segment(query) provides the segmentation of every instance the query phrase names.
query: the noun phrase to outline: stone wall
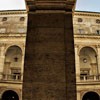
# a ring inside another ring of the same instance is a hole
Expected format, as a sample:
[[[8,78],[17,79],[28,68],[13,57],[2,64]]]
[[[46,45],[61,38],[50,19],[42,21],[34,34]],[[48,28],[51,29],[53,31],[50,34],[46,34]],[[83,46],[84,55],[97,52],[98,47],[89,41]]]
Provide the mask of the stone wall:
[[[72,14],[72,7],[64,3],[67,1],[49,1],[51,0],[43,1],[43,0],[39,2],[38,0],[37,1],[37,2],[30,3],[31,5],[29,9],[28,18],[28,32],[26,40],[26,45],[25,60],[24,73],[23,92],[23,100],[74,100],[76,99],[76,95],[75,76],[74,55],[74,50],[73,33]]]

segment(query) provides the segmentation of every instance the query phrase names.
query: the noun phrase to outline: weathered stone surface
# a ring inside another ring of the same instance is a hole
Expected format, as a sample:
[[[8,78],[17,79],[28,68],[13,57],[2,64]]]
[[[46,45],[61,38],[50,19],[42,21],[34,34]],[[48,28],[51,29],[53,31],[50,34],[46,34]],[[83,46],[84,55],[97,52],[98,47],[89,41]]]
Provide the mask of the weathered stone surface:
[[[28,18],[28,30],[26,42],[26,49],[25,62],[24,75],[23,94],[23,100],[74,100],[76,99],[75,80],[75,76],[74,55],[73,36],[72,18],[72,14],[71,11],[68,15],[67,13],[64,9],[64,11],[60,10],[57,9],[57,11],[55,10],[51,11],[53,10],[47,12],[38,10],[36,11],[29,11]]]

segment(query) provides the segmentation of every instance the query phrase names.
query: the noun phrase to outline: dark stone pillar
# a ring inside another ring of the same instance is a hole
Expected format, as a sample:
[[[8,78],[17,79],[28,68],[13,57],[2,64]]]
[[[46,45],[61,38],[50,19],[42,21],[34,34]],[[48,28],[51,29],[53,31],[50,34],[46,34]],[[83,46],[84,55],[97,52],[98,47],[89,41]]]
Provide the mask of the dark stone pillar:
[[[29,1],[27,2],[29,6],[28,19],[28,29],[26,41],[25,60],[24,73],[23,92],[23,100],[76,100],[76,94],[75,77],[75,73],[74,54],[73,30],[72,17],[72,8],[74,4],[74,2],[69,2],[66,0],[36,0],[34,1]]]

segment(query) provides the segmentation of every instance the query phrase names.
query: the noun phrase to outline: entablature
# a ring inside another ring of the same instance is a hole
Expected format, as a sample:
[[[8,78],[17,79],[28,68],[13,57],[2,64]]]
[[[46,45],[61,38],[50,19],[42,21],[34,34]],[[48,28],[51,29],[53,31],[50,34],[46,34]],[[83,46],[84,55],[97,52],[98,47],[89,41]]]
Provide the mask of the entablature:
[[[10,11],[6,10],[8,11],[4,10],[6,11],[0,11],[0,15],[13,15],[26,14],[27,16],[27,11],[25,10],[17,10],[19,11],[15,10],[17,11],[13,10],[8,10]]]
[[[26,0],[28,7],[30,11],[39,10],[72,10],[72,9],[74,6],[76,0]]]
[[[74,16],[87,16],[96,17],[100,17],[100,12],[90,12],[86,11],[88,12],[82,11],[75,11]]]

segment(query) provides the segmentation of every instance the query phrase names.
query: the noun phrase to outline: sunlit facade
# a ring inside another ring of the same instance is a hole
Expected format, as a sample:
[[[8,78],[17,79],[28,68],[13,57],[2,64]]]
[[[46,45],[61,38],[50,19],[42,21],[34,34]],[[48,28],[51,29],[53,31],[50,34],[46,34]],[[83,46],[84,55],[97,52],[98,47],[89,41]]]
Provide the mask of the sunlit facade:
[[[23,73],[24,55],[25,47],[26,29],[27,15],[26,11],[1,11],[0,14],[0,100],[22,100],[22,89]]]
[[[77,96],[77,100],[99,100],[100,94],[100,13],[86,12],[75,12],[74,19],[73,24],[74,22],[74,32],[75,50],[75,54],[76,72],[76,76]]]
[[[86,12],[75,12],[73,20],[74,26],[74,32],[75,50],[75,54],[76,74],[76,78],[77,96],[77,100],[93,100],[91,99],[95,98],[95,100],[99,100],[100,92],[100,13]],[[25,46],[26,35],[27,27],[27,12],[25,11],[1,11],[0,14],[0,99],[4,100],[8,98],[15,100],[22,100],[22,90],[24,62]]]

